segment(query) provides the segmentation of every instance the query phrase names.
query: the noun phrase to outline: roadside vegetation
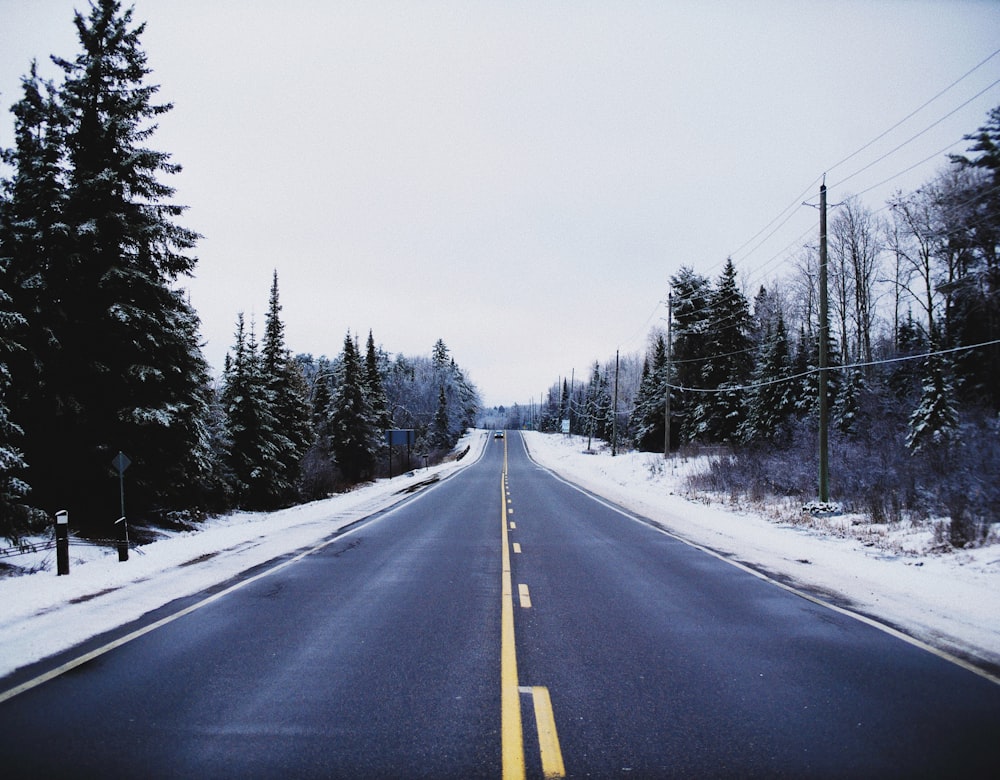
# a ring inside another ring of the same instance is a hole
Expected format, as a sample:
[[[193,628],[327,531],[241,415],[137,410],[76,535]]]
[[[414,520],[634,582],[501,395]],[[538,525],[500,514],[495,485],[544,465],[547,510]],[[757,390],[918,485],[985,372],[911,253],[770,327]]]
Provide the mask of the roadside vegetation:
[[[690,487],[707,495],[756,501],[788,499],[808,512],[858,512],[874,523],[932,524],[942,547],[961,548],[996,541],[995,525],[1000,513],[1000,160],[1000,106],[990,112],[984,125],[968,136],[967,155],[951,155],[935,177],[913,192],[898,191],[887,203],[874,207],[848,195],[832,209],[828,232],[829,328],[819,332],[819,247],[808,244],[787,258],[788,272],[746,290],[734,261],[726,260],[716,280],[683,266],[670,277],[670,329],[651,332],[648,351],[595,362],[584,381],[558,380],[540,402],[493,410],[507,425],[556,432],[567,422],[573,433],[621,447],[664,453],[669,391],[669,451],[712,453],[705,469],[689,477]],[[828,344],[829,471],[832,506],[818,506],[818,359],[820,338]]]

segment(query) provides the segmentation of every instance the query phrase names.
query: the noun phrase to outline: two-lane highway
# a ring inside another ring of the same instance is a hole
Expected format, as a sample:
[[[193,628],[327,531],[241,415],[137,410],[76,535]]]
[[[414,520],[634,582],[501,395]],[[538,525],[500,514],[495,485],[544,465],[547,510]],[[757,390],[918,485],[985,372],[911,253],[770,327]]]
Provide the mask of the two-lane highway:
[[[125,626],[118,636],[138,635],[113,649],[107,636],[76,652],[93,652],[91,661],[0,703],[0,744],[6,776],[465,778],[479,777],[864,776],[992,776],[1000,758],[994,727],[1000,720],[1000,685],[928,652],[679,541],[560,481],[530,461],[519,435],[488,442],[484,456],[457,475],[269,573],[260,570],[211,601],[188,600],[149,617],[145,624],[188,610],[145,634]],[[38,673],[65,662],[71,654],[40,666]]]
[[[529,597],[516,612],[520,686],[544,685],[549,693],[566,773],[571,777],[870,776],[993,776],[999,764],[1000,686],[862,622],[818,604],[650,527],[562,482],[529,461],[519,437],[509,441],[507,493],[510,514],[513,588]]]

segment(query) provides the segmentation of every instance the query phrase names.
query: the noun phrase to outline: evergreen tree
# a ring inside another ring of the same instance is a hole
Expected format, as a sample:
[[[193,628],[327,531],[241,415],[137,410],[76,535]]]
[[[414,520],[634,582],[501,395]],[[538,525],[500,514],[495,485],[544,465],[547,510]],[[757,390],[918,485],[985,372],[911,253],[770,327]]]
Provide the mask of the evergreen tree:
[[[786,433],[786,423],[794,410],[795,398],[795,383],[784,379],[791,373],[791,359],[783,315],[779,310],[773,331],[764,335],[764,342],[752,378],[752,389],[748,394],[746,416],[739,428],[739,436],[744,442],[777,441],[783,439]]]
[[[925,377],[922,394],[918,405],[909,418],[906,447],[913,453],[929,450],[945,452],[958,441],[959,429],[958,415],[953,403],[954,389],[947,362],[941,355],[931,354],[925,364]]]
[[[0,361],[0,535],[14,539],[27,523],[27,509],[22,502],[29,491],[29,485],[20,477],[27,465],[18,446],[24,431],[11,420],[6,398],[10,385],[10,374],[6,364]],[[7,308],[10,300],[0,287],[0,353],[7,354],[15,347],[7,334],[22,323],[22,318]],[[4,270],[0,260],[0,274]]]
[[[168,202],[174,192],[157,177],[179,171],[166,154],[144,146],[156,128],[152,122],[171,107],[151,103],[157,88],[143,83],[150,71],[138,42],[144,26],[132,27],[132,13],[113,0],[94,2],[89,15],[74,18],[82,51],[74,60],[53,59],[66,72],[57,111],[51,101],[39,108],[47,132],[41,157],[32,157],[27,171],[20,168],[30,156],[26,145],[17,154],[18,175],[33,178],[36,194],[48,189],[54,197],[47,205],[38,197],[20,199],[19,207],[39,209],[35,217],[55,229],[45,238],[56,245],[29,277],[31,258],[18,258],[19,278],[33,280],[52,311],[43,318],[28,318],[27,344],[49,343],[52,349],[38,360],[38,405],[17,401],[28,429],[26,455],[32,469],[36,502],[50,511],[69,507],[81,523],[111,523],[119,513],[117,484],[109,463],[120,449],[133,460],[128,475],[128,505],[133,516],[152,509],[191,504],[193,488],[204,485],[212,470],[209,433],[210,391],[207,366],[200,352],[197,316],[175,282],[195,268],[191,251],[198,236],[174,222],[184,209]],[[31,294],[17,297],[30,308]]]
[[[233,490],[238,507],[248,509],[270,509],[281,505],[288,492],[288,484],[281,461],[281,437],[271,406],[261,355],[252,329],[247,334],[243,314],[239,313],[237,321],[236,339],[231,360],[227,361],[222,398],[227,424],[228,436],[231,441],[229,468],[235,480]]]
[[[366,346],[365,373],[366,392],[372,411],[376,428],[381,431],[387,430],[393,427],[384,384],[379,351],[376,348],[372,332],[370,329]]]
[[[710,299],[713,293],[710,280],[686,267],[682,267],[677,274],[671,277],[673,321],[672,354],[671,358],[673,385],[684,388],[699,388],[703,386],[702,367],[706,356],[711,324]],[[678,421],[680,441],[691,441],[699,434],[693,413],[695,405],[699,400],[696,394],[682,390],[672,395],[671,416]]]
[[[55,86],[38,78],[36,64],[32,63],[29,76],[22,79],[23,98],[13,107],[16,148],[1,151],[3,161],[13,169],[12,179],[0,181],[0,305],[3,309],[0,325],[0,379],[3,410],[0,414],[0,448],[2,455],[1,478],[9,481],[0,521],[0,532],[16,535],[25,515],[17,502],[29,492],[26,476],[30,458],[58,441],[57,406],[50,383],[43,376],[42,367],[55,365],[59,349],[54,333],[60,320],[59,306],[52,297],[54,260],[66,252],[66,233],[63,217],[65,186],[62,176],[66,117],[55,97]],[[44,502],[44,491],[36,491],[33,500]],[[25,430],[32,432],[28,439],[23,436]],[[35,462],[44,467],[44,459]]]
[[[366,397],[364,370],[354,341],[349,332],[345,338],[331,420],[331,442],[339,469],[350,481],[356,482],[368,476],[374,467],[380,435],[375,425],[371,408]]]
[[[667,363],[666,345],[662,335],[658,335],[655,341],[651,365],[648,358],[644,361],[643,372],[632,415],[631,427],[635,430],[635,445],[639,450],[654,452],[663,452],[665,435],[665,403]]]
[[[263,369],[271,412],[275,420],[276,444],[281,465],[282,486],[285,499],[290,500],[294,497],[300,474],[301,462],[312,440],[307,388],[303,375],[285,345],[284,325],[280,317],[281,307],[279,299],[278,276],[275,270],[273,278],[265,324],[265,334],[262,346]]]
[[[443,384],[439,389],[437,410],[434,417],[431,429],[429,441],[431,448],[438,450],[446,450],[451,446],[452,438],[449,428],[449,415],[447,395]]]
[[[954,345],[993,342],[1000,338],[1000,202],[1000,105],[989,112],[986,123],[965,139],[974,142],[968,150],[973,156],[951,155],[951,161],[961,170],[973,175],[943,203],[946,216],[946,240],[950,249],[958,241],[962,259],[960,273],[948,280],[950,305],[948,313],[949,344]],[[1000,373],[1000,344],[956,354],[955,365],[963,377],[963,394],[975,402],[985,402],[995,411],[1000,409],[1000,384],[995,380]]]
[[[737,284],[735,267],[729,258],[708,302],[709,324],[705,347],[704,360],[701,365],[701,386],[714,392],[702,393],[694,409],[692,430],[696,437],[711,441],[727,442],[735,440],[743,417],[743,393],[737,388],[748,383],[752,367],[749,305]]]
[[[842,374],[838,392],[831,410],[831,422],[841,433],[851,437],[856,436],[860,431],[861,397],[867,388],[862,371],[855,367]]]

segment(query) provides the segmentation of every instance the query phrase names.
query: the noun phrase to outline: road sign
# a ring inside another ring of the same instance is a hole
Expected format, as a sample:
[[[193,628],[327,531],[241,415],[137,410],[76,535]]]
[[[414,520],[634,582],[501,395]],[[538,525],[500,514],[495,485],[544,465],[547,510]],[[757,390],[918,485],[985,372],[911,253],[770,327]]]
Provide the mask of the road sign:
[[[120,474],[121,476],[127,468],[131,465],[131,460],[123,453],[119,451],[116,457],[113,459],[112,464]]]

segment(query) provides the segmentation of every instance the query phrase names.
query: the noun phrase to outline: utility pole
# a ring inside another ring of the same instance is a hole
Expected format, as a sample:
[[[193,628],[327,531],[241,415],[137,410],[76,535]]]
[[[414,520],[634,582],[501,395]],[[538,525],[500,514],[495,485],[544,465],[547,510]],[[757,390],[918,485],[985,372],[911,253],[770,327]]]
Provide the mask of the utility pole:
[[[619,350],[616,350],[616,365],[613,410],[612,441],[612,456],[617,455],[617,425],[619,376]]]
[[[671,332],[672,306],[672,292],[668,290],[668,309],[666,341],[665,388],[665,425],[664,458],[669,458],[671,433],[670,416],[671,378],[671,361],[672,357]]]
[[[824,175],[824,181],[820,189],[819,305],[819,396],[818,400],[819,418],[819,500],[825,503],[829,501],[828,435],[829,416],[827,393],[828,351],[828,341],[829,325],[828,321],[827,214],[827,195]]]

